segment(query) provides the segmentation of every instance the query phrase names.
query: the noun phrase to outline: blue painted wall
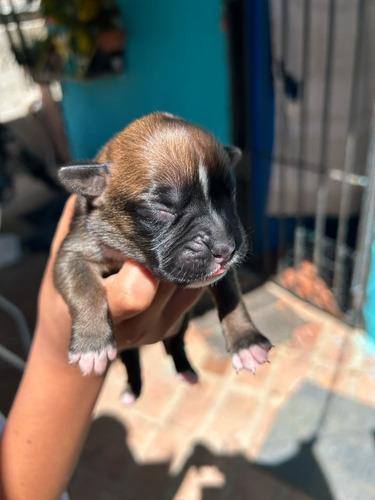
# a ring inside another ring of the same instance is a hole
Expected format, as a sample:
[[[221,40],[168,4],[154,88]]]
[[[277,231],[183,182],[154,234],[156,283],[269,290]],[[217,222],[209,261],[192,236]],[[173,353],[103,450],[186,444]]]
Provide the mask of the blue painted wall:
[[[63,108],[72,154],[77,159],[92,158],[106,141],[133,119],[156,110],[163,110],[178,114],[210,129],[224,142],[229,142],[229,113],[228,70],[225,35],[220,28],[222,0],[118,0],[128,35],[128,41],[125,51],[126,70],[124,74],[113,78],[108,78],[87,83],[67,82],[63,84]]]

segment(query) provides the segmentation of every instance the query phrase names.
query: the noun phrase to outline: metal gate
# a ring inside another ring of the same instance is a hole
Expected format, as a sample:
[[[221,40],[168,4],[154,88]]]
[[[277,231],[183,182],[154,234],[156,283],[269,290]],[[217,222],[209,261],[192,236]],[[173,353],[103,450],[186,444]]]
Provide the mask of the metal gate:
[[[273,264],[279,283],[303,298],[357,326],[362,324],[362,307],[365,299],[373,236],[375,205],[375,113],[375,2],[368,0],[272,0],[265,2],[255,0],[246,2],[248,78],[248,145],[251,155],[252,177],[249,189],[255,240],[255,253],[261,255],[264,269],[271,269]]]

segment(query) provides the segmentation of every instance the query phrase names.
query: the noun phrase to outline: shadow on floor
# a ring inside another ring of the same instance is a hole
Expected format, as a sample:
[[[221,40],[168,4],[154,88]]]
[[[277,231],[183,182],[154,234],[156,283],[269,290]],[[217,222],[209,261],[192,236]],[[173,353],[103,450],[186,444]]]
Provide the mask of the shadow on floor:
[[[279,480],[263,468],[253,464],[240,454],[228,455],[220,455],[213,453],[204,445],[197,443],[177,475],[170,473],[170,461],[155,463],[137,463],[126,443],[127,430],[120,422],[111,416],[102,416],[93,422],[88,438],[69,489],[71,500],[100,500],[104,499],[119,500],[137,500],[141,498],[150,498],[157,500],[196,498],[195,491],[201,500],[232,499],[240,500],[257,499],[310,500],[312,497]],[[303,455],[309,454],[311,467],[310,472],[314,473],[314,480],[318,481],[322,494],[321,498],[333,500],[323,474],[307,447],[300,450]],[[208,467],[214,468],[221,479],[207,484],[199,473]],[[300,457],[296,457],[286,465],[290,470],[294,470]]]
[[[313,495],[313,497],[322,500],[334,500],[334,497],[329,487],[322,470],[314,455],[314,445],[318,439],[315,438],[301,443],[297,453],[290,459],[279,464],[279,465],[263,467],[266,471],[277,477],[283,478],[283,480],[289,482]]]

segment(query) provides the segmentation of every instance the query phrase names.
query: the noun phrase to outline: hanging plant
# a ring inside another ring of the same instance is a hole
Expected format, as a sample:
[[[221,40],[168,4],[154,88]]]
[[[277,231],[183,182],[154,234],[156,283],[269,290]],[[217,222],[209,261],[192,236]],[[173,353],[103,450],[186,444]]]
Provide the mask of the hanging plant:
[[[33,48],[33,66],[31,71],[35,79],[61,79],[94,77],[121,71],[123,67],[123,61],[122,52],[124,48],[126,39],[126,33],[122,26],[118,6],[114,0],[42,0],[41,8],[49,31],[45,40],[36,44]]]

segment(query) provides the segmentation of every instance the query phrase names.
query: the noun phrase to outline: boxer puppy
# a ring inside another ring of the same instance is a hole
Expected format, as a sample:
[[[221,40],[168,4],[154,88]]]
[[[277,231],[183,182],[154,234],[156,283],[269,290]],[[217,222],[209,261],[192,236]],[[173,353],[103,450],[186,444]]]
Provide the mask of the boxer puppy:
[[[54,273],[55,285],[68,305],[72,320],[72,334],[69,352],[69,362],[78,364],[83,374],[104,373],[108,361],[116,357],[116,345],[102,277],[118,271],[126,258],[130,258],[149,270],[160,279],[184,287],[209,287],[215,300],[227,347],[235,370],[247,369],[255,372],[259,364],[266,362],[271,344],[255,327],[242,301],[237,281],[235,267],[245,256],[247,248],[244,232],[235,209],[235,189],[231,170],[241,157],[240,149],[233,147],[224,147],[211,133],[176,116],[166,113],[154,113],[133,122],[104,146],[93,163],[85,163],[62,167],[59,171],[59,179],[68,191],[78,194],[75,211],[69,232],[58,253]],[[176,336],[175,356],[184,359],[183,336],[180,329]],[[195,373],[191,366],[185,364],[182,369]],[[132,357],[133,368],[138,371],[137,360]],[[167,339],[170,349],[173,340]]]

